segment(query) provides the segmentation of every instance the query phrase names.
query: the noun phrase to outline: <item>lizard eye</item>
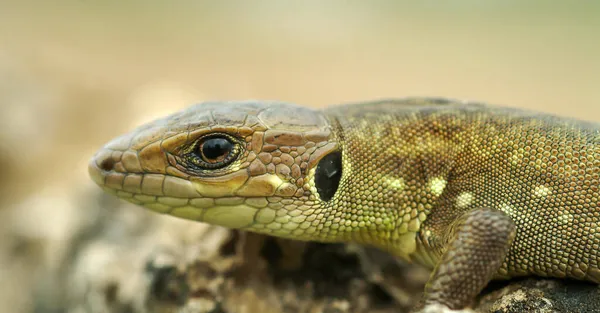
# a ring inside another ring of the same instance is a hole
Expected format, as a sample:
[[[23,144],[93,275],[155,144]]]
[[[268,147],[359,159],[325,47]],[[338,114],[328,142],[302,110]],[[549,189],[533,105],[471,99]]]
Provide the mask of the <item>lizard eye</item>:
[[[217,134],[215,135],[211,135],[201,138],[196,146],[194,153],[197,157],[197,165],[203,168],[210,169],[222,168],[234,161],[240,151],[238,144],[227,135],[223,134]]]

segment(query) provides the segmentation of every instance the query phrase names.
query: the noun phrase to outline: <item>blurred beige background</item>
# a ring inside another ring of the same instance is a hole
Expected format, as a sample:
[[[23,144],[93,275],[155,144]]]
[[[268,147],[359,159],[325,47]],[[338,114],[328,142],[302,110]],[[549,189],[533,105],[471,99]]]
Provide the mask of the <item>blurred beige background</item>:
[[[0,231],[0,312],[29,311],[36,306],[29,292],[62,262],[61,253],[69,246],[72,229],[85,226],[87,195],[98,191],[87,177],[86,160],[106,141],[147,120],[207,99],[276,99],[314,106],[389,97],[436,96],[477,100],[600,121],[600,2],[588,1],[421,1],[175,1],[109,0],[15,1],[0,0]]]

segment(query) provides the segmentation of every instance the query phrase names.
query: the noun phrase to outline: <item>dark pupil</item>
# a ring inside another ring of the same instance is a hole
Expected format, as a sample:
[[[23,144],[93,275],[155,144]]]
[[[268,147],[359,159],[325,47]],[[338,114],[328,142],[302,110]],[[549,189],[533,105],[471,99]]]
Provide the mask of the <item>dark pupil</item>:
[[[206,140],[202,145],[201,148],[202,155],[209,161],[220,161],[226,157],[230,153],[233,148],[233,144],[229,140],[222,138],[214,138]]]
[[[320,160],[317,166],[315,174],[315,186],[320,197],[324,201],[329,201],[335,194],[338,188],[342,173],[342,156],[340,152],[333,152]]]

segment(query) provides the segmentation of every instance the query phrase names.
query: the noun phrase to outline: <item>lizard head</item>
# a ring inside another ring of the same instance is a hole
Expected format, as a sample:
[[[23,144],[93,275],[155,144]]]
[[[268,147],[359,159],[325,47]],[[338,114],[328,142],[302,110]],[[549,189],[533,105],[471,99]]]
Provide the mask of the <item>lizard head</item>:
[[[331,122],[319,111],[284,103],[252,102],[209,102],[196,105],[167,117],[153,121],[106,144],[90,161],[89,172],[94,181],[106,191],[123,199],[161,213],[221,226],[298,239],[332,241],[338,240],[337,227],[327,225],[335,222],[336,212],[329,209],[342,176],[340,146]]]

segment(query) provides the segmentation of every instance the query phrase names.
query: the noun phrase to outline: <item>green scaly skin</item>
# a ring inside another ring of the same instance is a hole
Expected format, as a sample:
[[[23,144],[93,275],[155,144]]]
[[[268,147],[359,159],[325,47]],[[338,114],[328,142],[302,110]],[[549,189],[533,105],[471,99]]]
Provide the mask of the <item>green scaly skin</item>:
[[[216,102],[200,104],[148,124],[110,142],[97,153],[90,163],[90,176],[106,191],[155,211],[201,222],[292,239],[326,242],[356,242],[379,247],[405,260],[417,262],[434,269],[423,298],[423,304],[441,304],[455,309],[466,307],[491,279],[530,275],[573,278],[600,283],[600,125],[533,112],[445,100],[424,98],[381,101],[345,105],[316,110],[289,104],[269,102]],[[315,179],[319,162],[332,153],[341,153],[341,177],[329,200],[323,198]],[[232,151],[212,165],[198,152],[202,143],[215,136],[228,139],[233,145]]]

